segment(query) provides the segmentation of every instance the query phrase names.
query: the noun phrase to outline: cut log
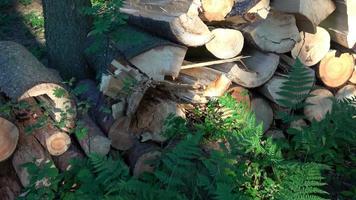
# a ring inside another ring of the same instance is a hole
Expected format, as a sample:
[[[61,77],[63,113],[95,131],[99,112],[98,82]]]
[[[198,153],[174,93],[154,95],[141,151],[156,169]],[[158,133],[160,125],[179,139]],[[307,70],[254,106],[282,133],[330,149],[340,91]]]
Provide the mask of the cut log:
[[[248,90],[240,86],[238,86],[234,85],[233,87],[229,88],[228,93],[229,94],[238,102],[239,102],[246,104],[250,109],[251,105],[251,100],[250,95]]]
[[[140,29],[128,25],[119,27],[113,34],[112,38],[107,38],[111,44],[106,46],[103,42],[100,53],[87,53],[87,58],[91,67],[97,72],[97,76],[103,73],[107,73],[107,69],[114,59],[120,64],[120,59],[129,61],[154,80],[163,80],[165,76],[177,77],[185,55],[187,50],[187,48],[152,35]],[[96,38],[89,38],[88,45],[92,44]]]
[[[321,24],[321,26],[328,30],[331,36],[331,39],[337,43],[353,50],[356,51],[356,22],[355,24],[356,18],[356,4],[354,0],[335,0],[336,10],[325,20]]]
[[[289,1],[283,0],[273,0],[271,5],[273,9],[277,10],[282,12],[291,13],[295,15],[297,21],[297,25],[300,31],[311,33],[315,33],[317,30],[317,26],[332,13],[333,13],[336,7],[332,0],[293,0]]]
[[[338,91],[335,96],[337,100],[341,101],[342,100],[351,100],[356,99],[356,86],[354,85],[347,85],[345,86],[339,90]]]
[[[305,102],[310,105],[305,106],[304,111],[304,113],[306,117],[309,121],[315,120],[317,121],[321,121],[329,111],[330,113],[332,109],[332,102],[333,104],[332,98],[334,97],[332,93],[328,90],[324,89],[318,89],[311,92],[312,97],[308,97]]]
[[[219,65],[213,65],[212,68],[225,73],[227,77],[235,83],[242,86],[249,88],[253,88],[258,87],[262,85],[268,81],[272,77],[278,66],[279,60],[279,56],[275,54],[269,53],[263,53],[259,51],[250,49],[243,53],[250,56],[241,62],[221,64]]]
[[[50,156],[43,148],[33,135],[26,135],[24,129],[25,129],[23,125],[19,124],[17,124],[19,128],[19,140],[18,147],[12,158],[12,163],[17,175],[18,176],[20,180],[22,185],[25,187],[29,186],[30,180],[29,173],[28,173],[26,168],[23,167],[23,164],[36,161],[40,163],[46,162],[51,160]]]
[[[177,1],[167,0],[156,2],[149,2],[141,0],[125,0],[123,8],[119,9],[123,13],[128,15],[129,17],[128,21],[160,36],[164,37],[173,41],[178,42],[187,46],[201,46],[208,42],[212,37],[212,35],[208,28],[199,17],[198,9],[201,4],[199,0],[189,0]]]
[[[74,127],[76,112],[75,104],[61,83],[62,81],[57,72],[51,69],[47,68],[42,64],[23,46],[13,42],[3,41],[5,42],[0,42],[0,61],[1,65],[0,76],[0,87],[2,92],[15,101],[42,95],[47,95],[52,100],[55,113],[55,120],[58,122],[64,121],[66,126],[62,129],[67,130]],[[65,118],[61,115],[63,112],[67,113]]]
[[[19,135],[19,131],[17,127],[12,123],[9,121],[5,119],[0,117],[0,162],[4,161],[5,160],[11,156],[14,152],[16,148],[18,141]]]
[[[3,200],[15,200],[19,195],[21,191],[21,186],[17,179],[16,175],[11,173],[12,174],[0,175],[0,199]]]
[[[294,59],[298,57],[305,66],[311,66],[315,65],[323,59],[330,49],[330,36],[328,32],[323,28],[319,27],[316,27],[316,31],[314,34],[305,32],[301,32],[300,31],[301,41],[296,44],[291,52]]]
[[[161,156],[161,153],[160,149],[157,145],[150,143],[142,143],[136,142],[132,149],[131,148],[128,152],[128,162],[133,175],[137,177],[141,175],[145,172],[153,172],[154,168],[155,161]]]
[[[85,157],[84,153],[73,144],[72,144],[68,150],[66,152],[59,156],[56,156],[52,157],[53,161],[54,161],[55,165],[59,170],[63,172],[69,170],[71,166],[70,162],[71,160],[80,159]]]
[[[124,151],[129,149],[134,145],[135,139],[130,129],[130,127],[132,119],[129,117],[119,117],[121,118],[117,119],[111,127],[109,132],[108,133],[108,137],[110,138],[112,147],[118,150],[122,150]]]
[[[259,3],[262,0],[235,0],[234,3],[233,7],[228,15],[229,17],[234,16],[243,16],[245,14]]]
[[[210,68],[204,67],[200,67],[202,68],[194,68],[181,70],[181,74],[179,78],[177,80],[182,83],[184,83],[192,85],[203,86],[204,89],[201,92],[201,94],[197,93],[194,95],[201,95],[201,100],[203,100],[205,96],[206,97],[215,97],[222,96],[227,90],[231,84],[231,81],[222,73],[216,70]],[[180,94],[180,91],[174,91],[174,92],[177,96],[182,97],[186,95],[182,94]]]
[[[271,126],[273,122],[274,118],[274,114],[272,109],[268,102],[263,98],[261,96],[254,94],[251,103],[251,108],[254,113],[256,118],[256,122],[259,124],[262,123],[263,131],[264,132],[266,132]]]
[[[205,21],[223,21],[227,15],[231,11],[234,4],[234,0],[203,0],[201,1],[202,7],[201,5],[203,12],[202,10],[201,18]]]
[[[88,114],[93,118],[100,127],[105,134],[107,135],[109,132],[112,125],[115,121],[115,120],[112,115],[111,112],[107,112],[110,108],[111,107],[110,102],[107,101],[103,95],[99,90],[96,83],[91,80],[87,79],[79,82],[78,81],[77,87],[85,87],[86,91],[79,95],[79,100],[87,102],[90,106]]]
[[[267,18],[268,15],[270,10],[270,0],[260,0],[256,5],[249,10],[248,11],[247,13],[250,14],[257,14],[259,17],[264,19]]]
[[[254,45],[263,51],[279,53],[284,53],[288,52],[292,50],[296,43],[300,41],[299,31],[296,25],[295,17],[292,15],[285,14],[274,12],[270,12],[265,20],[257,20],[256,22],[252,23],[241,29],[244,35],[246,40]]]
[[[320,78],[325,85],[332,88],[336,88],[341,86],[345,84],[350,78],[351,77],[354,70],[354,66],[355,66],[353,55],[348,53],[342,53],[335,51],[337,50],[331,50],[333,51],[329,51],[327,55],[323,58],[319,65],[319,68],[318,73]]]
[[[356,65],[355,65],[353,74],[352,75],[350,79],[349,78],[349,82],[353,83],[351,84],[356,84]]]
[[[56,128],[50,118],[43,113],[40,106],[34,98],[28,98],[22,101],[26,102],[29,107],[24,110],[17,111],[20,113],[28,113],[28,119],[23,122],[27,132],[28,131],[34,135],[41,144],[51,155],[56,156],[63,154],[69,147],[71,143],[71,140],[68,134]]]
[[[172,101],[165,99],[156,98],[154,99],[150,98],[148,99],[144,99],[141,103],[137,111],[136,117],[132,124],[131,128],[132,128],[134,134],[138,136],[142,135],[143,133],[150,134],[150,140],[157,142],[163,142],[167,140],[162,134],[163,129],[164,127],[164,123],[168,116],[172,115],[181,117],[185,119],[185,114],[178,104]]]
[[[76,134],[76,137],[81,147],[88,156],[93,153],[103,156],[107,155],[108,154],[110,150],[111,142],[97,126],[88,115],[85,114],[79,118],[77,125],[77,129],[84,133],[81,135]]]
[[[277,93],[279,93],[284,82],[287,81],[287,78],[280,76],[278,76],[276,75],[264,85],[258,89],[258,91],[270,100],[275,103],[279,106],[283,106],[281,102],[279,100],[283,98]],[[305,88],[305,92],[302,93],[304,94],[309,94],[310,90],[314,84],[315,81],[310,82],[310,85],[303,85]],[[315,73],[314,70],[307,68],[310,73],[310,77],[314,77],[312,78],[315,80]],[[297,94],[295,95],[299,95],[301,94]]]
[[[211,31],[214,36],[212,40],[205,44],[206,49],[216,57],[222,59],[227,59],[232,58],[240,54],[244,45],[244,38],[241,32],[237,30],[232,29],[228,29],[218,28]]]

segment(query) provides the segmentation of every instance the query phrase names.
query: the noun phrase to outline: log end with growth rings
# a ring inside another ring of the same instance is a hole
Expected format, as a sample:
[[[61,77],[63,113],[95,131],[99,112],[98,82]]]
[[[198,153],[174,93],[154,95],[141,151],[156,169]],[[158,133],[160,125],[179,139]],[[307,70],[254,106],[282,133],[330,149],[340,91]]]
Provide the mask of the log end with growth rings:
[[[0,162],[5,160],[12,155],[12,154],[15,150],[18,142],[19,135],[19,131],[17,127],[9,121],[3,118],[0,118]]]
[[[62,154],[67,151],[71,144],[71,140],[69,136],[66,133],[58,131],[57,133],[50,136],[46,141],[47,150],[48,150],[51,155],[58,156]]]

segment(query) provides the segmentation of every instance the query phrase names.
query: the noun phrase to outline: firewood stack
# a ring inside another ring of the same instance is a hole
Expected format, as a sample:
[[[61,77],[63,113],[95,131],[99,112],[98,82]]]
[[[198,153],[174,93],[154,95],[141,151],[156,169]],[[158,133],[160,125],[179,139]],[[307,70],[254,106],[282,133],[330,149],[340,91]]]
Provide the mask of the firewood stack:
[[[0,117],[0,162],[10,160],[23,187],[28,184],[28,173],[20,165],[35,160],[39,163],[52,160],[60,170],[66,170],[69,166],[69,159],[85,157],[91,153],[106,155],[113,149],[123,151],[126,159],[134,175],[154,169],[144,161],[157,157],[166,140],[162,134],[163,122],[171,113],[185,118],[193,104],[205,104],[211,99],[230,93],[236,100],[246,102],[256,115],[257,121],[263,123],[263,129],[269,136],[280,132],[281,126],[275,121],[275,113],[285,109],[278,101],[280,88],[287,78],[287,74],[297,57],[304,64],[320,89],[305,92],[315,95],[305,100],[310,104],[303,110],[309,120],[321,120],[332,107],[329,97],[334,96],[338,99],[351,98],[356,95],[356,22],[356,4],[351,0],[171,0],[159,1],[125,0],[121,12],[128,15],[128,24],[117,30],[118,39],[109,38],[104,50],[86,55],[88,63],[101,79],[99,84],[92,80],[81,80],[76,85],[88,88],[76,99],[71,96],[56,72],[43,66],[22,46],[12,42],[0,42],[0,90],[4,95],[0,99],[0,103],[4,104],[8,101],[27,103],[27,107],[17,109],[10,118]],[[86,101],[90,106],[88,113],[77,113],[75,101]],[[85,137],[68,135],[79,128],[89,130]],[[306,124],[305,120],[292,123],[292,126],[299,127]],[[32,135],[25,132],[30,128],[34,129]],[[88,45],[92,44],[92,38],[88,38]],[[40,121],[47,115],[48,120]],[[39,122],[43,125],[36,129]],[[1,192],[8,190],[0,187]]]

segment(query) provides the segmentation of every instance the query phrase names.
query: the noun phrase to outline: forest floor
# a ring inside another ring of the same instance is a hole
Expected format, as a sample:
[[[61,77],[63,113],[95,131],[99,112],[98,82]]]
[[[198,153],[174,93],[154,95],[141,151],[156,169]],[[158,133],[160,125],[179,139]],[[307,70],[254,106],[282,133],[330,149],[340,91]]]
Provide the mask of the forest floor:
[[[39,60],[46,65],[45,47],[44,28],[44,21],[42,9],[42,5],[41,0],[0,0],[0,40],[5,40],[18,42],[28,48]]]

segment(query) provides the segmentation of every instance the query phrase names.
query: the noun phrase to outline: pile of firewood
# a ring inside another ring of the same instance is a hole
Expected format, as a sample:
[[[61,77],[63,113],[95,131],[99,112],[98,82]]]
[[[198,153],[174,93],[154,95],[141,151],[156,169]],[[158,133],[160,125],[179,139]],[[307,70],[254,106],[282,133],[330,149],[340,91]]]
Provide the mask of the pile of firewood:
[[[175,0],[154,1],[126,0],[120,12],[128,15],[128,24],[120,28],[116,34],[123,37],[117,41],[109,39],[103,51],[85,55],[89,65],[101,78],[99,85],[93,80],[81,80],[76,85],[87,89],[77,97],[73,97],[67,89],[57,72],[44,66],[21,45],[11,42],[0,42],[0,104],[4,104],[10,100],[25,103],[30,106],[17,106],[10,117],[0,116],[0,161],[11,161],[14,171],[6,176],[0,175],[0,196],[10,200],[17,196],[21,187],[17,180],[24,186],[29,185],[29,175],[22,165],[28,162],[46,162],[51,159],[60,170],[66,170],[69,166],[69,159],[85,157],[91,153],[106,155],[113,149],[122,151],[134,175],[153,169],[145,161],[159,155],[166,138],[161,135],[164,121],[171,113],[184,117],[190,112],[194,104],[206,104],[210,99],[229,93],[238,101],[246,102],[255,113],[258,122],[262,122],[265,133],[274,137],[283,136],[274,116],[276,112],[285,108],[278,102],[280,88],[287,79],[288,73],[298,57],[320,88],[310,92],[315,96],[305,99],[310,104],[303,110],[309,120],[320,120],[331,109],[332,103],[329,97],[335,96],[339,99],[356,96],[356,52],[356,23],[351,23],[356,17],[356,3],[352,0]],[[78,102],[86,102],[90,105],[88,113],[77,112]],[[81,128],[88,132],[84,137],[68,134]],[[294,128],[307,125],[306,121],[298,121],[291,123]],[[92,38],[88,38],[88,45],[92,44]],[[29,127],[33,129],[31,134],[27,134]],[[49,119],[41,121],[44,116],[49,116]],[[40,129],[35,127],[42,122]]]

